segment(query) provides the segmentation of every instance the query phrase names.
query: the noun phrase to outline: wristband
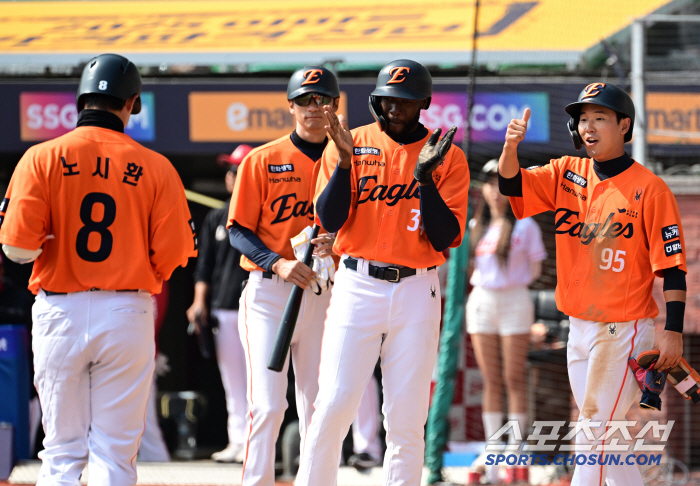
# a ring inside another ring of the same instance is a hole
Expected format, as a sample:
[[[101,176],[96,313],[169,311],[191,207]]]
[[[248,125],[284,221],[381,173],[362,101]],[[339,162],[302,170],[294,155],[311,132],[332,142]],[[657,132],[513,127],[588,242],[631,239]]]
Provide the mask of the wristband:
[[[681,333],[683,332],[684,316],[685,306],[686,306],[685,302],[677,301],[666,302],[666,319],[665,330],[673,331]]]

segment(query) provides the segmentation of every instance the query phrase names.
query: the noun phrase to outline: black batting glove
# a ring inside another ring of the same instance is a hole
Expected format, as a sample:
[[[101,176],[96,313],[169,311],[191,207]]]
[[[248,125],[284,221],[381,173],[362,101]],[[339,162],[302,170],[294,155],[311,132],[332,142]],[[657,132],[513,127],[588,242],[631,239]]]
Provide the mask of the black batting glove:
[[[428,184],[433,183],[432,173],[443,161],[452,144],[453,139],[457,130],[457,126],[453,126],[438,142],[441,132],[441,127],[435,130],[422,149],[419,155],[414,172],[414,177],[419,183]]]

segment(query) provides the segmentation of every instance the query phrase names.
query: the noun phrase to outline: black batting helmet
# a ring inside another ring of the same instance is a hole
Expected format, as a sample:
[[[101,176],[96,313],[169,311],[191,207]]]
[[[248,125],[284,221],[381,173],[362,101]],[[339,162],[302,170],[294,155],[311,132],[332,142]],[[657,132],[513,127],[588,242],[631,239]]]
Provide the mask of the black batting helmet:
[[[425,109],[429,107],[432,95],[432,78],[429,72],[422,64],[412,60],[401,59],[392,62],[384,66],[380,71],[378,76],[375,90],[371,94],[369,100],[369,109],[379,124],[382,130],[386,130],[387,124],[382,112],[379,97],[391,97],[414,100],[428,99]]]
[[[588,84],[580,93],[577,101],[566,106],[565,110],[571,117],[567,125],[573,142],[576,149],[580,149],[583,143],[578,131],[578,123],[582,106],[588,104],[603,106],[623,115],[631,120],[630,127],[624,138],[624,142],[629,142],[632,136],[635,118],[635,111],[634,104],[630,96],[623,90],[617,86],[609,83],[598,83]]]
[[[138,114],[141,110],[141,100],[140,96],[142,84],[140,75],[135,65],[125,57],[115,54],[102,54],[90,60],[86,65],[82,74],[76,100],[78,112],[84,108],[81,98],[87,94],[99,94],[111,96],[126,102],[133,94],[138,94],[131,113]]]
[[[305,66],[292,74],[288,83],[287,94],[287,99],[291,100],[307,93],[317,93],[336,98],[340,96],[338,82],[334,74],[329,70],[320,66]]]

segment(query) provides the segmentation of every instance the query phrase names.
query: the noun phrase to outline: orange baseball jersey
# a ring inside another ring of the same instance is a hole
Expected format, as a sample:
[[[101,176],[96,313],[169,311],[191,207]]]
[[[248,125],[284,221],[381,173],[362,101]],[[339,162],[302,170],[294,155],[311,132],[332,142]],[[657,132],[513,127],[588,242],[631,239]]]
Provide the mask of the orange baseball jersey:
[[[417,142],[405,145],[396,142],[380,129],[376,122],[353,130],[354,150],[351,170],[352,202],[348,219],[338,232],[334,248],[335,253],[414,268],[423,268],[444,263],[444,255],[433,248],[423,229],[420,212],[419,186],[413,175],[418,155],[431,134]],[[454,144],[450,149],[444,161],[433,173],[433,178],[440,195],[459,221],[460,233],[450,247],[456,247],[462,242],[466,220],[470,176],[465,154]],[[317,182],[314,202],[320,196],[336,167],[338,154],[335,144],[331,141],[324,152]]]
[[[161,291],[162,280],[169,278],[175,267],[187,265],[188,257],[196,256],[196,239],[182,183],[175,169],[166,158],[140,145],[125,134],[104,128],[86,126],[77,128],[68,134],[30,148],[21,159],[11,179],[6,196],[0,208],[0,243],[31,250],[44,248],[34,265],[28,288],[35,294],[41,288],[55,292],[74,292],[97,288],[105,290],[143,289],[155,294]]]
[[[658,308],[652,296],[653,277],[662,275],[662,270],[677,266],[687,273],[682,226],[675,198],[665,183],[647,169],[636,163],[619,175],[601,181],[595,173],[592,159],[567,156],[553,161],[547,165],[529,170],[521,169],[523,197],[509,197],[516,217],[523,218],[545,211],[554,211],[557,252],[557,276],[556,301],[559,309],[567,315],[582,319],[603,322],[620,322],[657,316]]]
[[[313,224],[314,209],[313,202],[313,174],[315,162],[304,154],[293,144],[290,135],[285,136],[254,149],[248,154],[239,168],[229,211],[228,228],[235,221],[242,226],[253,231],[268,248],[288,260],[296,259],[289,239],[300,233],[305,227]],[[244,255],[240,258],[242,268],[250,270],[263,270]]]

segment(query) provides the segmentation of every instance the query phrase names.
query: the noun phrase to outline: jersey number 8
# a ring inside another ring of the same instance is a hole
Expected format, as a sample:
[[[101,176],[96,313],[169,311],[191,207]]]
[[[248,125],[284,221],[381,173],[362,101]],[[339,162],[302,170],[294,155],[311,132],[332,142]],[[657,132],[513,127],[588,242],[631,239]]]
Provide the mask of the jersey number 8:
[[[604,248],[601,254],[601,259],[603,263],[600,267],[602,270],[606,270],[611,269],[615,272],[621,272],[624,268],[624,259],[622,258],[625,254],[625,251],[621,250],[615,251],[613,260],[613,250],[610,248]]]
[[[101,262],[107,259],[111,253],[113,245],[113,236],[107,228],[114,223],[116,216],[116,204],[113,198],[109,194],[95,192],[87,194],[82,201],[80,208],[80,218],[84,225],[77,233],[76,244],[76,252],[81,259],[91,262]],[[100,237],[100,247],[95,251],[91,251],[88,247],[89,238],[91,233],[99,233]],[[92,213],[94,205],[98,203],[103,206],[103,215],[102,220],[97,221],[92,220]]]

